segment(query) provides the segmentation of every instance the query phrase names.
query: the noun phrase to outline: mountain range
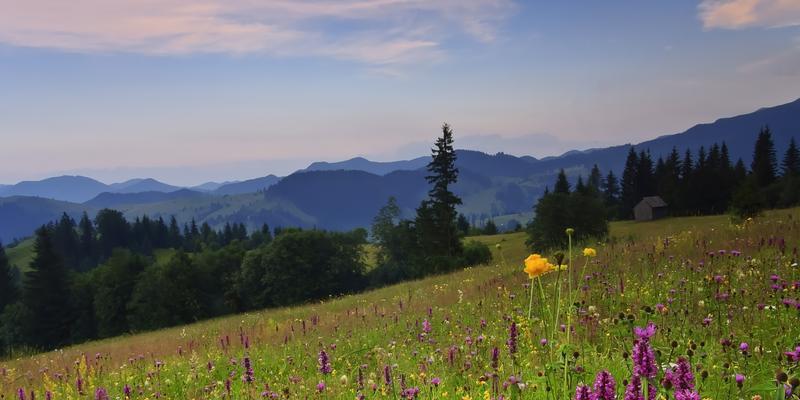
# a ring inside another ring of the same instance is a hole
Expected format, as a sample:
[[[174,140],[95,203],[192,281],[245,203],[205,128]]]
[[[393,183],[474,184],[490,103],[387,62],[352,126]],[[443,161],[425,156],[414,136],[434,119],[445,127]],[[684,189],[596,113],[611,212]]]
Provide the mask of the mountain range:
[[[108,185],[83,176],[64,176],[0,186],[0,240],[6,241],[31,234],[34,228],[65,212],[76,216],[85,211],[91,214],[104,207],[121,209],[129,218],[146,214],[155,217],[175,216],[182,224],[193,219],[219,228],[227,222],[240,222],[254,228],[268,222],[271,226],[293,226],[344,229],[367,226],[389,196],[395,196],[405,215],[412,215],[416,206],[427,195],[428,185],[424,179],[430,156],[422,156],[411,160],[380,162],[358,157],[339,162],[316,162],[303,169],[283,178],[271,175],[239,182],[209,183],[191,188],[182,188],[150,179],[137,179]],[[565,169],[571,178],[586,174],[595,163],[604,173],[611,169],[620,174],[631,145],[637,150],[649,151],[654,158],[665,155],[676,147],[682,154],[687,148],[696,153],[699,147],[725,142],[734,161],[740,158],[749,166],[756,134],[765,125],[770,126],[779,158],[783,154],[791,137],[800,138],[800,99],[793,102],[703,124],[696,125],[681,133],[665,135],[640,143],[585,150],[575,150],[556,156],[537,159],[530,156],[516,156],[502,153],[492,154],[469,150],[458,150],[456,164],[460,170],[459,180],[454,189],[464,202],[459,211],[477,221],[496,216],[528,212],[547,185],[551,185],[559,169]]]

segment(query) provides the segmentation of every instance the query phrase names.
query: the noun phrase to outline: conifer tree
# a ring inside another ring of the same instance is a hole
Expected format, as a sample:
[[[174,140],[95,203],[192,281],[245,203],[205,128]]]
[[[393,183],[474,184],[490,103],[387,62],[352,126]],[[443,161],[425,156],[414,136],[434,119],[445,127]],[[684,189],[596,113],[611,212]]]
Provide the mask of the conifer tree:
[[[800,150],[798,148],[795,140],[793,136],[790,140],[789,146],[786,151],[782,163],[782,172],[783,176],[800,175]]]
[[[6,306],[16,301],[17,297],[17,289],[14,280],[14,275],[4,248],[0,241],[0,314]]]
[[[601,172],[597,164],[594,164],[592,169],[591,169],[587,183],[587,186],[596,194],[601,192],[602,177]]]
[[[417,211],[417,224],[420,228],[419,232],[421,236],[420,241],[425,247],[427,252],[433,256],[453,257],[460,254],[462,250],[460,238],[456,224],[457,215],[456,206],[462,204],[461,199],[452,192],[451,186],[457,182],[459,169],[455,166],[456,154],[453,145],[453,132],[449,125],[445,123],[442,127],[442,136],[438,138],[432,151],[432,159],[427,168],[429,174],[426,179],[432,186],[428,194],[429,198],[423,202]]]
[[[619,218],[624,219],[628,219],[632,217],[633,208],[640,199],[640,195],[637,177],[637,170],[639,167],[639,160],[634,148],[631,147],[628,154],[623,172],[621,184],[621,199],[619,213]]]
[[[29,331],[33,333],[29,339],[29,344],[39,348],[46,349],[54,348],[65,343],[70,335],[70,325],[71,311],[69,305],[69,279],[68,272],[61,258],[53,248],[51,233],[47,228],[43,227],[37,230],[34,246],[35,256],[30,265],[30,270],[25,273],[23,287],[23,302],[30,311],[31,317]]]
[[[565,173],[564,169],[561,169],[558,174],[556,182],[553,191],[554,193],[569,194],[571,190],[571,188]]]
[[[605,206],[608,212],[609,219],[616,218],[618,211],[618,207],[620,191],[618,180],[613,171],[609,171],[606,177],[603,181],[602,190],[603,188],[603,198]]]
[[[751,170],[755,178],[755,183],[761,188],[766,187],[775,182],[776,178],[777,163],[774,144],[771,133],[768,127],[763,127],[759,133],[755,145],[751,167]]]

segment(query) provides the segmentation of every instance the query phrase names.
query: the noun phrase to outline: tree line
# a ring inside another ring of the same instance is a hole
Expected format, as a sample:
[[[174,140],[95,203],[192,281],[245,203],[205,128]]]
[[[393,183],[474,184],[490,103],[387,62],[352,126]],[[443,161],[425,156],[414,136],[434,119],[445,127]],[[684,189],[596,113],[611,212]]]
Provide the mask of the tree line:
[[[668,205],[669,214],[675,216],[719,214],[729,212],[740,218],[752,217],[765,208],[788,207],[800,204],[800,151],[793,137],[779,165],[771,131],[766,126],[759,131],[755,142],[752,161],[749,170],[741,159],[732,162],[725,142],[712,144],[708,149],[702,146],[694,153],[688,149],[681,155],[676,147],[665,158],[661,156],[654,162],[649,150],[629,149],[621,179],[610,170],[604,177],[597,165],[593,166],[585,182],[580,175],[573,190],[563,169],[559,173],[552,192],[548,188],[534,207],[535,216],[527,228],[529,245],[540,248],[562,245],[564,228],[573,227],[580,239],[604,237],[608,232],[608,220],[624,220],[633,218],[633,209],[644,196],[660,196]]]
[[[457,179],[451,129],[445,124],[442,138],[437,140],[427,178],[431,186],[429,197],[420,204],[415,220],[401,220],[393,200],[376,217],[371,232],[378,259],[377,265],[368,271],[365,250],[369,233],[364,229],[342,232],[263,227],[250,233],[243,224],[227,224],[220,230],[192,222],[180,227],[174,217],[166,221],[145,216],[129,221],[118,210],[102,209],[92,220],[85,213],[77,222],[65,214],[59,220],[40,227],[34,235],[34,257],[23,273],[10,266],[4,249],[0,243],[0,354],[23,348],[43,350],[94,339],[188,323],[221,315],[318,300],[488,261],[492,256],[487,246],[474,243],[462,244],[463,235],[457,228],[455,206],[461,202],[449,189]]]

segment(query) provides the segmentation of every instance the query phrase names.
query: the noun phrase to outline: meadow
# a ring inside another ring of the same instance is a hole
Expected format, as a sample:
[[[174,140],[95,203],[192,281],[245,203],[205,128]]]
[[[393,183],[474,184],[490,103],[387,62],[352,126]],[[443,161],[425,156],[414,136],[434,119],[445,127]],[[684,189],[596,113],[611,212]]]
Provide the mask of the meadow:
[[[655,392],[654,399],[763,399],[798,398],[798,367],[800,360],[800,275],[797,248],[800,243],[800,209],[775,210],[749,221],[734,224],[727,216],[676,218],[644,223],[612,223],[610,239],[603,243],[577,243],[563,249],[564,266],[532,279],[522,270],[528,254],[524,232],[471,238],[491,245],[494,263],[318,303],[233,316],[157,331],[88,343],[32,356],[20,356],[0,362],[0,399],[216,399],[295,398],[344,399],[367,398],[508,399],[643,399],[642,392]],[[541,255],[555,261],[558,255],[550,252]]]

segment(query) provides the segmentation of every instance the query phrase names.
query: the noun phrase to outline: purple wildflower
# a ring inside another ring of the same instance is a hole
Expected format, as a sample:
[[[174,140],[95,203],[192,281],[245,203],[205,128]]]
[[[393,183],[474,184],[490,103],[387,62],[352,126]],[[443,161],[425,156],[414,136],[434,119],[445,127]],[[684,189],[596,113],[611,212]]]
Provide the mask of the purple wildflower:
[[[423,330],[423,332],[427,334],[431,332],[432,329],[431,324],[427,319],[425,319],[422,324]]]
[[[509,338],[507,342],[508,350],[509,348],[509,353],[513,355],[517,352],[517,338],[518,334],[516,322],[512,322],[509,331]]]
[[[690,363],[684,358],[682,357],[678,359],[676,367],[669,371],[668,378],[676,392],[683,390],[694,390],[694,376],[693,376]]]
[[[384,378],[384,382],[386,386],[390,386],[392,385],[392,381],[391,368],[389,365],[385,365],[384,368],[383,372]]]
[[[616,383],[612,375],[606,370],[597,373],[593,387],[594,390],[591,396],[591,400],[614,400],[616,397]]]
[[[632,357],[634,365],[634,375],[650,379],[656,377],[658,371],[655,358],[654,352],[648,340],[640,339],[634,345],[632,353]]]
[[[701,400],[701,398],[699,394],[691,390],[680,390],[675,393],[675,400]]]
[[[657,328],[653,322],[649,322],[645,328],[637,327],[634,328],[634,332],[637,338],[642,340],[649,341],[650,338],[655,335]]]
[[[321,393],[325,391],[326,386],[324,381],[320,381],[317,385],[316,388],[319,393]]]
[[[402,391],[401,396],[402,398],[409,399],[414,399],[420,393],[420,389],[416,387],[411,387]]]
[[[330,362],[329,357],[325,351],[326,350],[321,350],[318,357],[319,365],[319,369],[322,374],[329,374],[332,372],[332,368]]]
[[[642,393],[642,382],[641,377],[637,375],[633,375],[630,382],[626,388],[624,396],[624,400],[645,400],[645,399]],[[647,400],[655,400],[657,392],[655,385],[651,384],[647,384],[648,392]]]
[[[246,356],[243,361],[244,361],[244,366],[245,372],[243,377],[242,380],[247,383],[251,383],[255,380],[254,377],[254,372],[252,367],[250,358]]]
[[[105,388],[97,388],[95,392],[95,400],[109,400],[108,394]]]
[[[437,377],[435,377],[431,379],[431,384],[435,386],[439,386],[441,382],[441,379]]]
[[[495,346],[492,351],[491,361],[491,365],[493,369],[497,369],[499,365],[499,349]]]
[[[576,388],[575,394],[573,398],[575,400],[590,400],[591,398],[591,394],[592,394],[590,389],[587,385],[583,384],[579,384]]]

